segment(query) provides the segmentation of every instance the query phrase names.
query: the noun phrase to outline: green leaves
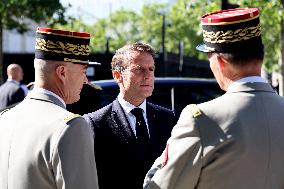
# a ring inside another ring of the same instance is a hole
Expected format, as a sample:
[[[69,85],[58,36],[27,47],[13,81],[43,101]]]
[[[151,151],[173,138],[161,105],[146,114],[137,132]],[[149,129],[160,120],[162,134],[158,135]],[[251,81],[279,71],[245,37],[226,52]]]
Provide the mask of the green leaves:
[[[260,12],[260,20],[262,28],[261,27],[262,33],[262,38],[265,48],[265,54],[264,63],[265,67],[268,72],[276,71],[279,69],[278,65],[278,61],[280,57],[280,48],[281,41],[280,37],[281,25],[281,19],[283,19],[283,7],[282,3],[278,0],[261,1],[243,0],[239,0],[235,1],[231,0],[232,1],[230,2],[237,3],[242,7],[255,7],[259,8]]]
[[[165,46],[167,52],[178,53],[179,40],[184,42],[184,54],[187,56],[195,56],[199,58],[207,59],[204,53],[200,53],[195,49],[196,45],[202,43],[202,32],[200,22],[200,17],[204,14],[220,10],[221,8],[221,0],[177,0],[170,8],[163,4],[147,4],[143,6],[140,13],[126,10],[120,10],[112,13],[109,18],[97,20],[96,24],[87,26],[85,23],[80,23],[85,27],[90,29],[89,32],[94,34],[93,38],[91,42],[91,47],[93,51],[100,52],[105,51],[105,46],[107,39],[109,39],[110,51],[114,52],[118,48],[129,42],[139,41],[143,41],[151,44],[156,50],[161,52],[162,46],[162,26],[163,18],[162,14],[165,14]],[[262,36],[265,47],[265,59],[264,61],[267,71],[271,72],[278,69],[278,61],[280,53],[280,41],[281,21],[284,17],[284,11],[282,2],[278,0],[261,1],[249,0],[229,0],[233,4],[238,4],[242,7],[258,7],[260,10],[260,16],[262,28]],[[70,25],[75,27],[75,20],[67,25]]]
[[[11,29],[16,29],[22,33],[28,30],[29,21],[31,20],[37,22],[37,23],[41,22],[45,22],[47,25],[51,25],[55,23],[65,23],[66,21],[64,15],[65,9],[58,0],[3,0],[5,1],[0,3],[0,23],[2,28]]]

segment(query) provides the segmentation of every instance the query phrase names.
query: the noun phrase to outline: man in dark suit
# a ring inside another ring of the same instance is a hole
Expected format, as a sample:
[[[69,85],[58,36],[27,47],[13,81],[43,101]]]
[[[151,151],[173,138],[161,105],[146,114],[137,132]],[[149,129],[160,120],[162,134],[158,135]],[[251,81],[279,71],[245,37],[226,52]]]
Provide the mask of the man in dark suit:
[[[23,88],[21,87],[20,83],[23,78],[23,72],[21,67],[17,64],[10,64],[7,68],[7,72],[8,78],[6,82],[2,85],[0,87],[0,110],[6,108],[6,107],[19,102],[23,100],[25,97],[25,92]]]
[[[105,107],[92,113],[86,114],[83,116],[94,129],[95,149],[95,157],[97,162],[97,166],[99,185],[100,189],[122,188],[133,189],[141,189],[144,177],[151,165],[162,151],[166,144],[166,142],[170,135],[171,131],[177,120],[173,112],[165,108],[153,104],[146,101],[147,97],[151,96],[154,86],[154,73],[155,69],[154,56],[154,50],[150,45],[142,43],[134,43],[123,47],[117,50],[112,60],[112,73],[113,77],[119,86],[120,92],[117,99]]]

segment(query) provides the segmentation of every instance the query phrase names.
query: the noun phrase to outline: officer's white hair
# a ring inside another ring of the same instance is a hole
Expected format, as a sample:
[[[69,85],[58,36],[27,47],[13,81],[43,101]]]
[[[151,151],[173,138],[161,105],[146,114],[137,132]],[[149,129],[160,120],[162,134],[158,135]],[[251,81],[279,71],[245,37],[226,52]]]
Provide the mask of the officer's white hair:
[[[66,63],[62,61],[60,61],[44,60],[35,58],[34,63],[35,75],[36,79],[44,80],[48,79],[49,75],[54,72],[56,68],[60,65],[65,65]]]

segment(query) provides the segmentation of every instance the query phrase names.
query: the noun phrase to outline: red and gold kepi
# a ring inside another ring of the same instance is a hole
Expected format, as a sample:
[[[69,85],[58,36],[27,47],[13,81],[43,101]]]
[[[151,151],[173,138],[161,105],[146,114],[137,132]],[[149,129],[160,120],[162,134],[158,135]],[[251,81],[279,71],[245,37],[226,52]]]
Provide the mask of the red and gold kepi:
[[[90,49],[89,45],[90,39],[90,34],[86,32],[75,32],[63,30],[60,30],[49,28],[38,27],[36,31],[35,57],[39,59],[50,60],[70,62],[78,64],[98,64],[95,62],[89,62]]]
[[[196,49],[203,52],[210,52],[233,53],[248,53],[253,51],[257,52],[263,50],[263,46],[261,36],[261,28],[259,20],[259,12],[257,8],[238,8],[232,9],[224,10],[205,15],[201,17],[201,21],[203,33],[203,39],[204,43],[197,46]]]

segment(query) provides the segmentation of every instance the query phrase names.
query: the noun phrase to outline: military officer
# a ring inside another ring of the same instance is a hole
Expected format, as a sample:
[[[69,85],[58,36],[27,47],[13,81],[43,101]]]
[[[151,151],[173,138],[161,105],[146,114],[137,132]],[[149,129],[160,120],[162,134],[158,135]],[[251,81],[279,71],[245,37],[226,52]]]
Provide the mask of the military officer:
[[[260,75],[264,55],[259,20],[259,10],[255,8],[239,8],[212,13],[202,16],[201,21],[203,30],[204,44],[197,46],[198,50],[207,53],[211,69],[219,85],[226,93],[222,96],[211,101],[196,105],[188,105],[181,113],[178,123],[173,129],[172,134],[162,155],[157,159],[145,178],[144,188],[151,189],[247,189],[255,188],[272,189],[281,189],[284,185],[283,177],[284,173],[284,126],[284,99],[277,95],[272,88]]]
[[[83,32],[75,32],[59,30],[48,28],[38,28],[36,32],[35,58],[34,62],[35,74],[34,88],[23,101],[10,110],[4,112],[0,117],[0,188],[11,189],[74,189],[82,188],[87,189],[97,189],[98,186],[95,159],[94,158],[94,148],[92,136],[92,131],[83,118],[66,110],[66,105],[78,101],[83,84],[87,82],[86,73],[86,68],[89,63],[88,59],[90,51],[89,46],[90,34]]]

